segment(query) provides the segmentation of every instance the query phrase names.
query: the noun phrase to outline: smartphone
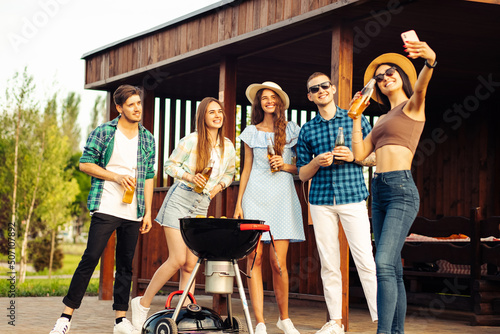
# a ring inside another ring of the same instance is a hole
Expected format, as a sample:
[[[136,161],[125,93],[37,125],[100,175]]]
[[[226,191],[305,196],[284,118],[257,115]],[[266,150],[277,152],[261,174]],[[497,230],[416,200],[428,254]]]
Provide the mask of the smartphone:
[[[403,32],[401,35],[402,40],[406,43],[406,41],[419,41],[419,39],[415,31],[413,30],[408,30],[410,31]]]

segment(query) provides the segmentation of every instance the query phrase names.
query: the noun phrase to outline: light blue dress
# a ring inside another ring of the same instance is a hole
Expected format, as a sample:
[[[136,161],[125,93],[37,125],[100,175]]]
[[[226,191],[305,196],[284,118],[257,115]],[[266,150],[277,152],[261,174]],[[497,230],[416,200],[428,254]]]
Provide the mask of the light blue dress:
[[[253,150],[253,161],[252,168],[242,200],[242,208],[245,219],[253,219],[264,220],[266,224],[270,226],[270,230],[275,240],[289,239],[291,243],[305,241],[301,208],[294,184],[292,173],[281,171],[272,173],[267,155],[267,139],[270,135],[274,143],[274,133],[258,131],[254,125],[249,125],[238,137]],[[295,122],[288,122],[286,129],[286,144],[282,155],[285,163],[291,164],[292,156],[292,149],[297,143],[300,128]],[[270,241],[269,233],[262,233],[262,241]]]

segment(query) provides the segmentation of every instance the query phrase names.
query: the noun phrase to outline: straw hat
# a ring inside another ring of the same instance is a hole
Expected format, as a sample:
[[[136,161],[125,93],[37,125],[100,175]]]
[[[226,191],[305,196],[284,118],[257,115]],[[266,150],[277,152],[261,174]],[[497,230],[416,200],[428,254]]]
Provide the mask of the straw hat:
[[[405,72],[408,77],[413,88],[417,79],[417,74],[414,66],[410,60],[406,57],[402,55],[395,53],[386,53],[381,55],[376,58],[370,63],[365,71],[364,80],[364,85],[366,85],[370,79],[374,77],[376,69],[382,64],[388,63],[392,63],[397,65]],[[382,103],[376,93],[372,97],[377,103]]]
[[[247,98],[252,104],[258,91],[262,89],[269,89],[273,91],[280,96],[280,97],[284,104],[285,109],[287,109],[288,108],[290,104],[290,100],[288,96],[282,89],[279,85],[275,83],[270,81],[266,81],[261,84],[252,84],[248,86],[245,93]]]

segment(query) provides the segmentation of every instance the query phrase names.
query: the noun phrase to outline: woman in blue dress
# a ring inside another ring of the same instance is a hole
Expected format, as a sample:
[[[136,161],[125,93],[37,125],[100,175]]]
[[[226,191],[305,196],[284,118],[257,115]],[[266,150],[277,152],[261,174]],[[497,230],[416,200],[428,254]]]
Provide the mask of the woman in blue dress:
[[[300,128],[295,122],[286,122],[285,111],[289,106],[289,97],[275,82],[265,82],[261,84],[251,84],[246,91],[246,96],[252,104],[251,123],[241,134],[240,138],[244,144],[245,159],[234,216],[236,218],[256,219],[263,220],[269,225],[274,238],[277,257],[270,246],[269,250],[273,279],[273,285],[280,315],[276,326],[287,334],[299,334],[288,315],[288,298],[289,286],[286,259],[289,242],[300,242],[305,240],[301,208],[293,180],[293,175],[297,174],[297,168],[292,162],[293,148],[297,142]],[[257,323],[255,334],[267,334],[263,310],[262,256],[263,252],[263,243],[270,243],[269,234],[264,234],[256,252],[252,252],[247,259],[247,270],[251,269],[253,262],[252,277],[248,282],[251,302]],[[274,145],[275,155],[268,159],[267,145],[270,139]],[[278,169],[272,173],[271,169]]]

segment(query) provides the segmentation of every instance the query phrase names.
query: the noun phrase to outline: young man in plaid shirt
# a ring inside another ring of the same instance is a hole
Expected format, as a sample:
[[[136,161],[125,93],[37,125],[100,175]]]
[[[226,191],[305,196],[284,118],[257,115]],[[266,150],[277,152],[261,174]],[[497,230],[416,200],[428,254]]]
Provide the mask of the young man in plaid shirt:
[[[373,154],[362,162],[355,161],[352,151],[350,150],[351,144],[352,119],[347,116],[347,111],[336,106],[333,98],[336,90],[328,76],[322,73],[316,72],[310,76],[307,82],[308,98],[318,106],[318,115],[302,127],[297,146],[297,163],[300,179],[305,182],[312,179],[309,197],[310,209],[321,265],[321,273],[325,297],[330,319],[316,334],[344,333],[344,328],[341,323],[342,313],[342,280],[340,268],[340,254],[338,234],[340,219],[348,241],[358,272],[368,304],[372,320],[377,322],[376,297],[377,287],[375,265],[372,249],[369,218],[365,201],[368,195],[363,176],[362,166],[374,165]],[[334,147],[339,127],[343,127],[346,146]],[[363,117],[363,138],[369,133],[371,128],[367,120]],[[341,160],[345,163],[337,165],[333,164],[334,159]]]
[[[91,277],[110,236],[116,230],[117,241],[116,246],[116,268],[114,288],[114,302],[113,307],[116,316],[114,328],[114,333],[139,333],[125,317],[128,308],[132,274],[132,262],[139,233],[147,233],[151,228],[151,208],[154,184],[155,144],[153,135],[140,124],[142,115],[141,92],[139,88],[128,85],[122,85],[115,91],[113,96],[116,108],[120,115],[115,119],[99,126],[89,135],[80,162],[80,170],[92,176],[90,193],[88,199],[88,208],[92,216],[87,245],[86,249],[72,279],[68,292],[63,301],[66,307],[50,334],[65,334],[69,331],[71,318],[75,309],[79,308]],[[135,190],[131,203],[126,203],[122,200],[125,190]]]

